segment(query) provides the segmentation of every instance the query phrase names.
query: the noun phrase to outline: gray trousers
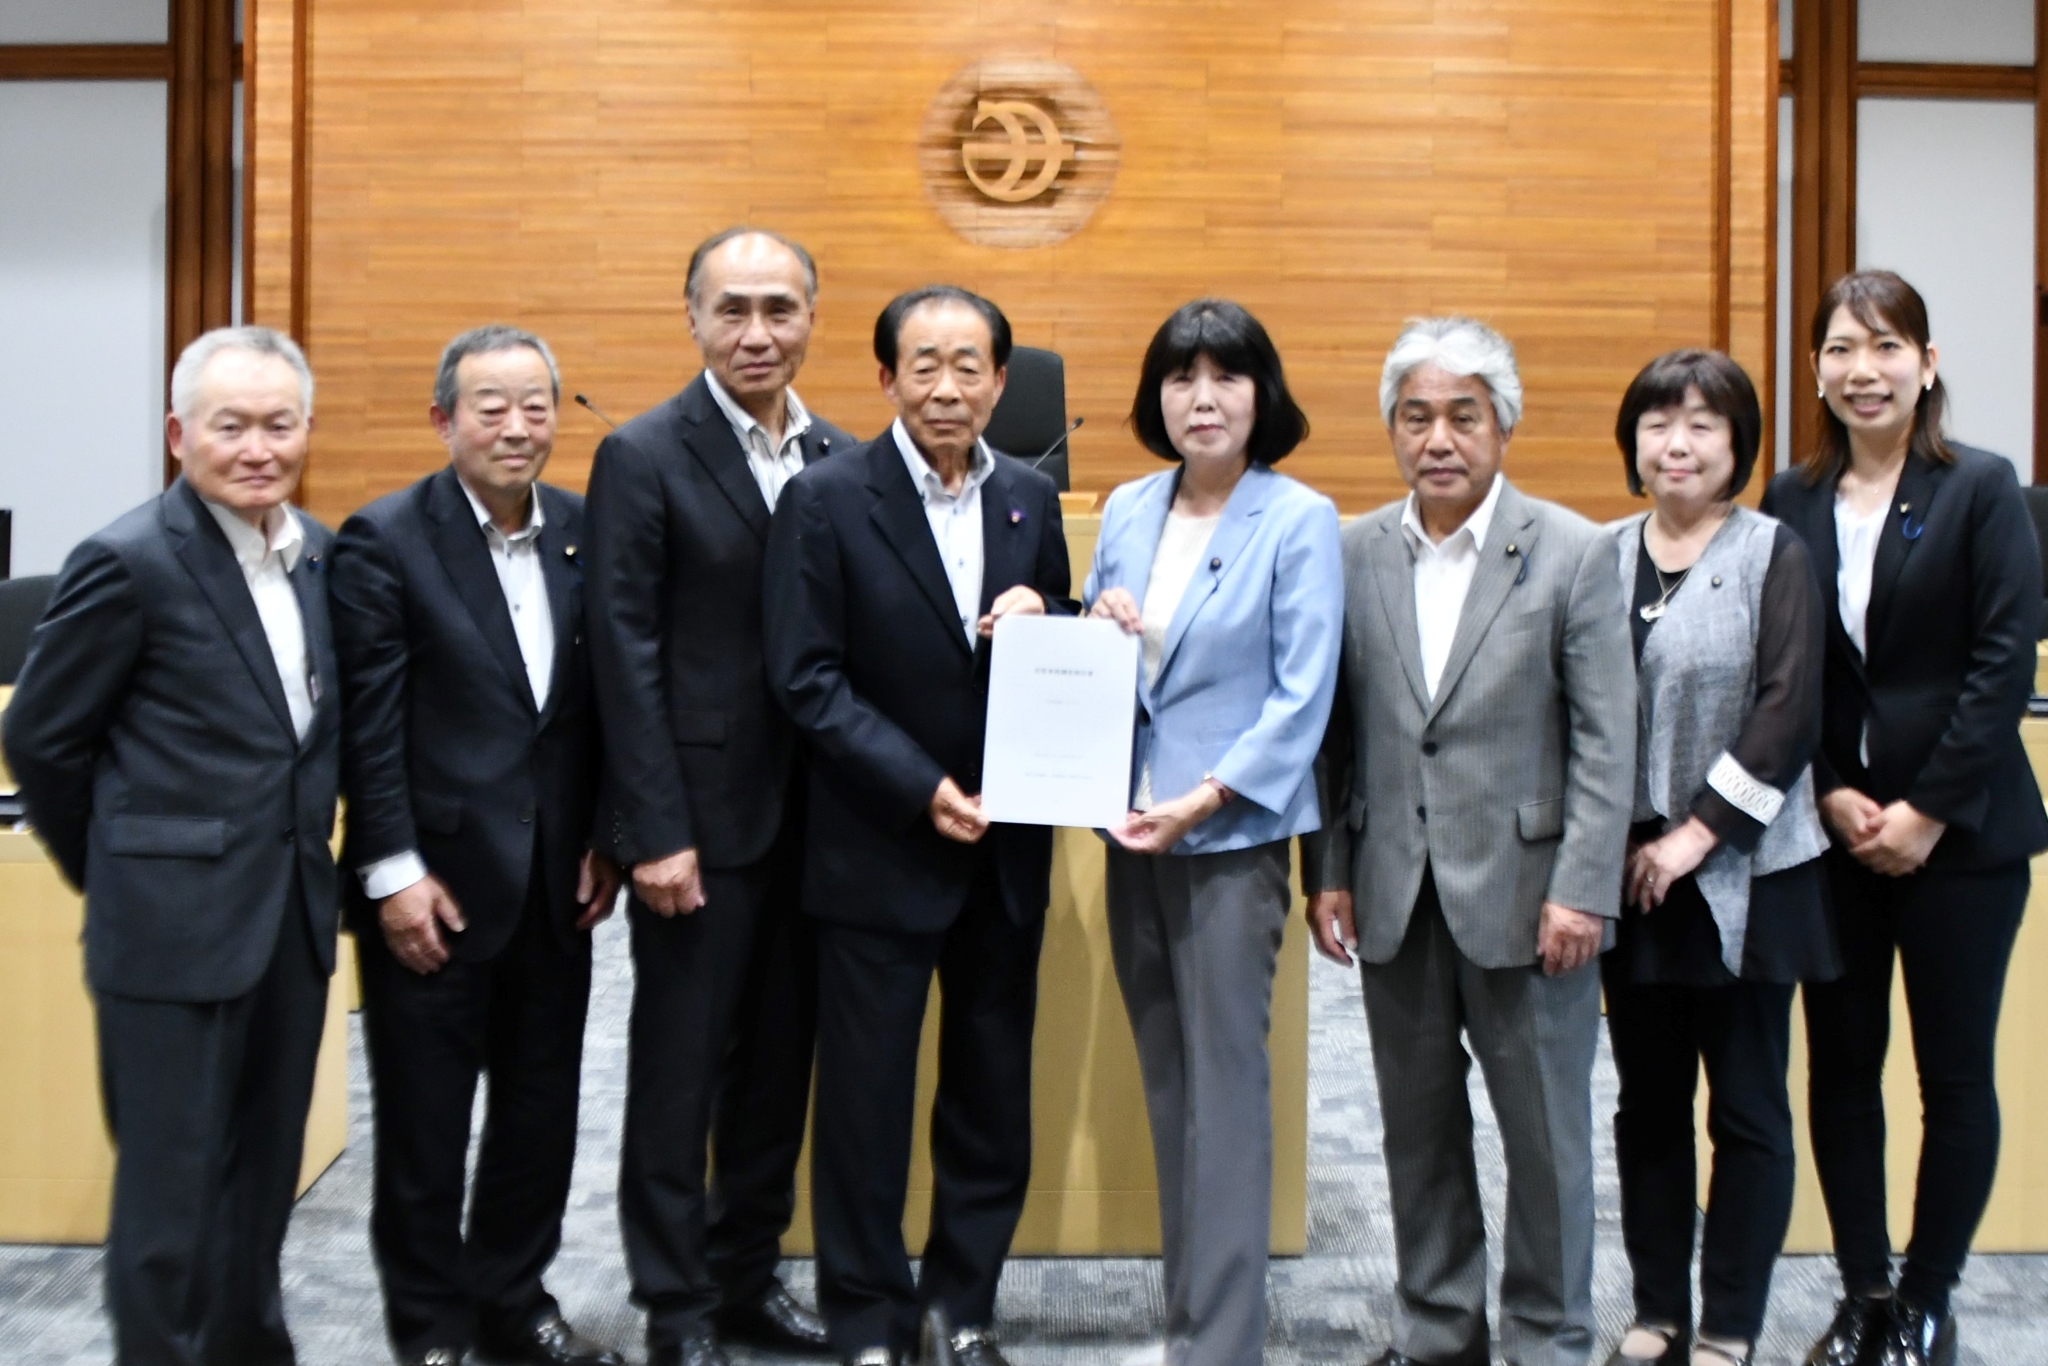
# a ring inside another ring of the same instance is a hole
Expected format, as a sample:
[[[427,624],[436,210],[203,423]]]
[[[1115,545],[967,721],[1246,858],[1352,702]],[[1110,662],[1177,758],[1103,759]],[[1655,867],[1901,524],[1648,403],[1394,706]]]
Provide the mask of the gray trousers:
[[[1193,856],[1135,855],[1112,846],[1108,852],[1107,899],[1113,957],[1140,1059],[1158,1178],[1169,1366],[1248,1366],[1261,1360],[1266,1329],[1266,1271],[1269,1246],[1272,1152],[1268,1034],[1272,982],[1290,902],[1288,841],[1278,841],[1246,850]]]
[[[1487,1254],[1466,1078],[1476,1053],[1500,1127],[1507,1171],[1501,1342],[1509,1366],[1582,1366],[1592,1349],[1595,1329],[1591,1291],[1595,1218],[1590,1080],[1598,1038],[1600,981],[1596,963],[1552,979],[1537,966],[1485,970],[1459,952],[1441,913],[1433,878],[1427,872],[1406,937],[1391,962],[1361,964],[1363,994],[1379,1087],[1398,1264],[1394,1348],[1432,1366],[1481,1366],[1488,1361]]]

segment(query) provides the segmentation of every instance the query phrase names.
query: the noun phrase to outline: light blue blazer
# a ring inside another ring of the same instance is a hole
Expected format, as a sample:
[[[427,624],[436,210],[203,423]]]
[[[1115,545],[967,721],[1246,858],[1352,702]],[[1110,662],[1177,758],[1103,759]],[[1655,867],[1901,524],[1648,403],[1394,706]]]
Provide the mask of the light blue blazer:
[[[1238,797],[1192,830],[1171,852],[1193,854],[1242,849],[1318,830],[1321,820],[1312,769],[1332,706],[1341,639],[1343,608],[1342,564],[1337,513],[1331,501],[1290,478],[1253,464],[1235,487],[1168,629],[1156,682],[1148,688],[1141,667],[1135,709],[1132,791],[1149,760],[1155,799],[1180,796],[1211,774]],[[1108,500],[1084,597],[1089,606],[1109,588],[1124,587],[1141,606],[1180,472],[1177,467],[1116,488]]]

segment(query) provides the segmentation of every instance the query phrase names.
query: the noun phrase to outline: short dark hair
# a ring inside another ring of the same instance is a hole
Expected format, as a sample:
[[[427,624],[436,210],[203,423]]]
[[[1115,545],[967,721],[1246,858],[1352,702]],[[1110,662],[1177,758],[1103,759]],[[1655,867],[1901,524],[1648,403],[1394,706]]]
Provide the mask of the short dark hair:
[[[531,349],[542,358],[550,374],[554,400],[559,403],[560,375],[556,360],[546,342],[533,333],[505,324],[493,323],[470,329],[452,339],[445,347],[438,365],[433,390],[433,403],[445,413],[454,414],[460,397],[458,372],[461,361],[471,356],[518,348]]]
[[[964,304],[979,312],[987,323],[991,336],[992,363],[998,370],[1006,366],[1013,344],[1010,324],[1000,309],[986,298],[955,285],[933,284],[906,291],[893,298],[879,315],[874,328],[873,348],[876,359],[892,376],[898,367],[900,330],[908,315],[921,306],[936,302],[952,302]]]
[[[1834,314],[1843,307],[1870,332],[1889,331],[1913,344],[1924,358],[1931,341],[1929,317],[1923,296],[1903,278],[1889,270],[1856,271],[1838,278],[1821,297],[1811,322],[1811,351],[1816,357],[1826,340]],[[1942,436],[1948,397],[1938,372],[1930,387],[1919,397],[1909,438],[1909,451],[1934,464],[1952,464],[1954,457]],[[1846,468],[1851,450],[1846,425],[1822,399],[1819,444],[1800,458],[1807,482],[1817,484]]]
[[[1242,306],[1226,299],[1202,298],[1181,306],[1158,328],[1145,354],[1129,423],[1141,443],[1156,456],[1175,461],[1182,459],[1167,430],[1161,403],[1161,387],[1169,377],[1189,370],[1199,356],[1206,356],[1222,371],[1251,377],[1255,390],[1254,425],[1245,454],[1251,463],[1270,467],[1297,447],[1309,435],[1309,421],[1286,386],[1281,358],[1262,324]]]
[[[1653,360],[1637,374],[1625,393],[1616,419],[1615,438],[1623,454],[1626,483],[1632,495],[1643,496],[1644,488],[1636,464],[1638,423],[1645,413],[1684,405],[1689,390],[1697,390],[1707,407],[1730,423],[1734,468],[1724,499],[1731,499],[1742,491],[1752,474],[1760,448],[1762,421],[1757,393],[1747,373],[1727,355],[1717,350],[1690,348],[1671,351]]]
[[[818,276],[814,261],[803,246],[782,234],[767,229],[737,224],[720,231],[702,241],[692,252],[686,272],[685,293],[686,303],[693,308],[697,305],[703,264],[710,253],[730,241],[743,236],[761,236],[777,243],[792,252],[799,262],[804,276],[807,302],[815,303],[818,285]]]

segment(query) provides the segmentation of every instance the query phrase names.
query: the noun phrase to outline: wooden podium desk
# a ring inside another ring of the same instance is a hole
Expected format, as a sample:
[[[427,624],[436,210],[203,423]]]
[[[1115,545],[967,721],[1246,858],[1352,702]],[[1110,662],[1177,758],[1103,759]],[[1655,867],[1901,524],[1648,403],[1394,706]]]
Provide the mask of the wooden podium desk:
[[[113,1156],[100,1105],[94,1017],[84,978],[81,944],[84,906],[32,835],[0,829],[0,1098],[0,1242],[97,1243],[104,1239],[110,1205]],[[300,1180],[301,1192],[341,1153],[346,1141],[347,1103],[346,1002],[338,980],[330,990]],[[352,960],[339,963],[337,978],[354,973]]]

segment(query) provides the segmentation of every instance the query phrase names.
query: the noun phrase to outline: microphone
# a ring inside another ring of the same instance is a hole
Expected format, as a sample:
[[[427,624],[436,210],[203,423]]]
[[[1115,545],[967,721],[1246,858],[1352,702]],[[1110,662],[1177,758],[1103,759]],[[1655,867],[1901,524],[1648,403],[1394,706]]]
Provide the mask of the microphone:
[[[607,417],[605,413],[594,404],[583,393],[577,393],[572,396],[575,402],[591,412],[607,425],[607,427],[615,429],[617,424]]]
[[[1052,442],[1037,458],[1024,462],[1027,468],[1036,469],[1058,449],[1085,420],[1084,416],[1076,416],[1061,435]]]

